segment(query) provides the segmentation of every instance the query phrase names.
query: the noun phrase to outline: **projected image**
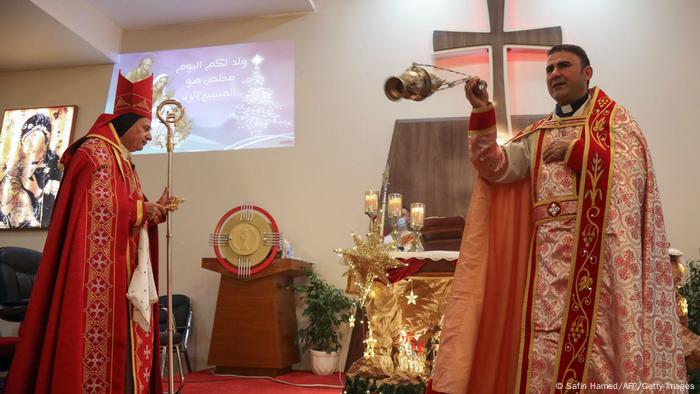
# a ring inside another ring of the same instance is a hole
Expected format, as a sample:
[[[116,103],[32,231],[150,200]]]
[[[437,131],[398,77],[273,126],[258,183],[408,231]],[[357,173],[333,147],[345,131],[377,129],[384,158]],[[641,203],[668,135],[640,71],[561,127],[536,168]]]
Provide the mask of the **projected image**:
[[[172,98],[182,102],[186,114],[177,122],[175,135],[175,152],[183,152],[281,147],[290,147],[294,145],[294,47],[292,41],[274,41],[143,53],[121,54],[115,67],[112,82],[112,91],[116,86],[117,74],[120,70],[130,81],[137,81],[153,73],[153,140],[139,153],[165,153],[166,127],[155,117],[155,108],[165,100]],[[112,111],[113,103],[107,102],[107,111]]]

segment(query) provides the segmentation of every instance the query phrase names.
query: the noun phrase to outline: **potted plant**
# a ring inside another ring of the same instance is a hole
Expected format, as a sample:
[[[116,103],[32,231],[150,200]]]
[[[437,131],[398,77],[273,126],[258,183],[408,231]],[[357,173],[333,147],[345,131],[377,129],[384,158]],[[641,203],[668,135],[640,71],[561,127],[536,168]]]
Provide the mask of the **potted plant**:
[[[696,260],[688,262],[689,273],[686,279],[683,274],[676,267],[681,264],[682,256],[671,254],[671,260],[673,267],[674,283],[678,288],[678,293],[684,297],[686,302],[686,316],[680,316],[680,322],[696,335],[700,335],[700,260]],[[697,350],[692,350],[690,354],[685,357],[688,383],[693,384],[697,387],[700,385],[700,373]]]
[[[295,287],[301,294],[305,307],[302,315],[307,318],[309,322],[307,326],[298,331],[298,339],[304,350],[310,349],[312,370],[316,375],[328,375],[334,372],[338,363],[338,351],[341,345],[340,341],[343,336],[337,331],[341,323],[348,321],[352,302],[341,290],[332,286],[322,279],[314,271],[307,271],[308,284]]]

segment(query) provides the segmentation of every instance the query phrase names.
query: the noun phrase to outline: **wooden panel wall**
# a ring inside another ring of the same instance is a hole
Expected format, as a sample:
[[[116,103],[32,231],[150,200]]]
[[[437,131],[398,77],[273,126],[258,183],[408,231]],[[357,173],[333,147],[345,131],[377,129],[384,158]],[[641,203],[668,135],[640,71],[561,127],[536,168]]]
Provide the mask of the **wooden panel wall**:
[[[426,206],[426,217],[435,216],[466,216],[476,172],[469,161],[468,136],[468,117],[420,119],[410,120],[396,120],[388,158],[391,167],[389,181],[389,192],[402,193],[404,205],[409,208],[411,202],[424,202]],[[520,130],[545,115],[517,115],[511,117],[513,129]]]
[[[468,117],[454,118],[405,120],[396,120],[388,160],[390,165],[389,192],[402,193],[404,205],[408,208],[411,202],[424,202],[426,206],[426,217],[435,216],[465,216],[473,185],[474,171],[469,161],[468,140]]]

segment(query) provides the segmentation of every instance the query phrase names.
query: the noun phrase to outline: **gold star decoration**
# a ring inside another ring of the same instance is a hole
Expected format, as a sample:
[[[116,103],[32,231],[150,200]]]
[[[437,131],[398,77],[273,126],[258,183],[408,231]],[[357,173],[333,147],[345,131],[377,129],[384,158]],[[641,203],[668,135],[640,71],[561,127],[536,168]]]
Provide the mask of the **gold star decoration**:
[[[405,296],[406,299],[407,297],[407,304],[411,304],[416,305],[416,301],[418,297],[413,291],[412,289],[410,293],[410,294]]]
[[[335,252],[343,258],[349,269],[344,274],[356,279],[356,284],[361,290],[360,306],[364,306],[372,284],[376,279],[388,286],[389,282],[386,270],[394,268],[402,267],[406,265],[398,261],[390,256],[389,252],[395,250],[395,246],[388,244],[384,244],[382,235],[379,230],[379,226],[374,226],[364,240],[360,235],[352,234],[355,247],[348,249],[337,249]]]
[[[363,341],[365,345],[364,357],[370,359],[374,357],[375,353],[374,349],[378,341],[373,336],[373,332],[371,326],[368,321],[368,333],[367,338]]]
[[[348,320],[349,326],[350,327],[354,327],[355,325],[355,321],[356,319],[354,315],[350,315]]]

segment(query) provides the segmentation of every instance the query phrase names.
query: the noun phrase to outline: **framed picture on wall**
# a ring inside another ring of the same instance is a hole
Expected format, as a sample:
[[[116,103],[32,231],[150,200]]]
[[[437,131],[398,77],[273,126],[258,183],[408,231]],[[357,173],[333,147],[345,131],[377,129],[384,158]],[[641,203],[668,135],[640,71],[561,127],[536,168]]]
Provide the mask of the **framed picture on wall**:
[[[9,109],[4,112],[0,134],[0,229],[47,229],[49,224],[63,172],[59,165],[60,158],[70,143],[76,119],[77,106],[73,105],[36,108]]]

